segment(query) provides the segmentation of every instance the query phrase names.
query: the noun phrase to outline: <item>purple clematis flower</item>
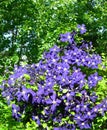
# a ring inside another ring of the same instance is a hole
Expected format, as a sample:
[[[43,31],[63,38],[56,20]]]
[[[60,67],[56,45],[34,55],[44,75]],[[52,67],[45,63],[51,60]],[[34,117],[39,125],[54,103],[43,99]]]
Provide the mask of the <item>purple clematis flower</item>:
[[[91,125],[86,121],[82,121],[84,122],[78,122],[78,125],[80,129],[90,129],[91,127]]]
[[[88,78],[88,82],[89,88],[92,88],[96,86],[99,80],[103,79],[102,78],[100,75],[99,77],[97,72],[93,74],[91,74]]]
[[[33,113],[32,118],[32,120],[36,121],[39,126],[41,124],[40,121],[39,117],[34,115]]]
[[[87,121],[87,119],[93,120],[96,116],[96,113],[95,113],[92,111],[87,111],[87,113],[84,113],[84,117]]]
[[[54,45],[50,50],[50,52],[54,53],[58,52],[56,53],[60,52],[60,48],[56,45]]]
[[[90,107],[89,108],[90,104],[84,104],[82,101],[81,106],[81,111],[83,112],[88,111]]]
[[[19,111],[20,113],[20,107],[15,105],[16,104],[12,104],[12,116],[17,119],[19,119],[21,115],[20,115]]]
[[[57,99],[56,94],[54,92],[52,96],[50,96],[50,98],[46,100],[46,104],[50,104],[51,106],[51,110],[54,111],[55,110],[58,105],[59,107],[59,105],[61,102],[61,100]]]
[[[83,34],[87,31],[85,25],[83,24],[81,25],[76,26],[80,29],[80,33]]]
[[[69,32],[68,33],[62,34],[60,36],[60,41],[65,42],[73,43],[74,41],[73,37],[75,36]]]
[[[7,90],[2,92],[2,96],[6,98],[8,106],[13,99],[14,99],[11,93]]]
[[[74,119],[76,122],[84,121],[85,120],[82,114],[80,112],[79,114],[75,114]]]
[[[14,95],[17,96],[17,100],[19,101],[23,100],[24,101],[28,101],[29,98],[28,91],[29,93],[28,89],[23,86],[22,87],[21,89],[23,90],[18,89],[17,93]]]

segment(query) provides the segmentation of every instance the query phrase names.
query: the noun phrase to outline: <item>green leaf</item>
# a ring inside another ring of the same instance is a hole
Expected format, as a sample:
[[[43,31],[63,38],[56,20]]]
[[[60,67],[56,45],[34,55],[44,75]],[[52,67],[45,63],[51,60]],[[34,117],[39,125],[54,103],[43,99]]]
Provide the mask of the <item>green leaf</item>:
[[[47,128],[47,123],[43,123],[42,126],[43,124],[43,128]]]
[[[24,76],[26,80],[30,80],[30,75],[26,74],[24,74]]]
[[[68,91],[68,89],[63,89],[62,91],[63,93],[67,93]]]

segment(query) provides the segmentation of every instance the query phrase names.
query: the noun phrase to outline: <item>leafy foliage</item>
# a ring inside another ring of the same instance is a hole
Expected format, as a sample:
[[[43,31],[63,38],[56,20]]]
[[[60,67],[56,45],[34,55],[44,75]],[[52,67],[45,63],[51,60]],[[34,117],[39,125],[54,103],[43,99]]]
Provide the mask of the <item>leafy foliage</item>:
[[[35,1],[31,0],[26,1],[24,0],[12,0],[10,1],[6,0],[1,2],[0,3],[0,10],[1,14],[0,19],[0,44],[1,42],[0,48],[2,53],[0,54],[3,55],[8,56],[16,54],[19,56],[19,60],[22,55],[26,55],[28,57],[28,61],[31,62],[37,62],[40,58],[41,60],[41,55],[44,51],[44,50],[48,49],[53,46],[53,45],[56,41],[57,37],[60,33],[64,33],[73,29],[74,29],[77,24],[81,24],[84,23],[89,31],[89,35],[86,35],[84,39],[91,40],[97,48],[100,52],[104,51],[106,48],[106,6],[107,2],[102,0],[81,0],[83,1],[77,0],[68,1],[60,0],[56,1],[52,0],[39,0]],[[103,46],[102,47],[99,43],[103,44]],[[101,49],[98,48],[100,47]]]

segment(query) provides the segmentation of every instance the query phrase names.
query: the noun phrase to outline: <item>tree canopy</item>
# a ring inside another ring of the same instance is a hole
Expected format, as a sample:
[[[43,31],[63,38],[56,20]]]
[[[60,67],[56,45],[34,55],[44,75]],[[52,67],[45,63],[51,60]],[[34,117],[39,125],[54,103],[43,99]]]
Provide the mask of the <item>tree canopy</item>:
[[[80,24],[84,23],[90,33],[90,35],[86,35],[86,38],[90,41],[92,41],[94,45],[99,52],[106,50],[106,45],[107,25],[106,21],[107,9],[107,2],[103,0],[71,0],[73,1],[67,0],[69,1],[61,0],[56,1],[54,0],[17,0],[5,0],[1,2],[0,3],[0,54],[5,56],[12,56],[15,54],[19,56],[20,59],[22,55],[27,55],[29,63],[30,62],[35,62],[39,59],[38,55],[41,55],[44,50],[48,49],[53,45],[60,33],[64,33],[73,29],[78,25],[76,24]]]

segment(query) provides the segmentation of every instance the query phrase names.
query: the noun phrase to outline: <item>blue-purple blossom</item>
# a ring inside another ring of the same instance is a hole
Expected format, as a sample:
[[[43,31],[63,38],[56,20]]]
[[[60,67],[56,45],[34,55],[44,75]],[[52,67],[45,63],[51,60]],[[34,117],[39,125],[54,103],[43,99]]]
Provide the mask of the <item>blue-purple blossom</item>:
[[[80,33],[83,34],[87,31],[85,25],[83,24],[81,25],[76,26],[80,29]]]
[[[92,120],[96,117],[96,113],[95,113],[92,111],[88,111],[84,114],[84,118],[87,120],[88,119]]]
[[[95,87],[97,85],[98,81],[102,79],[102,77],[97,75],[99,74],[97,72],[93,74],[91,74],[88,78],[88,82],[89,88]]]
[[[64,34],[60,34],[60,41],[65,42],[69,42],[71,45],[74,41],[74,37],[75,33],[74,32],[72,33],[68,32]]]
[[[59,105],[61,102],[61,100],[57,99],[55,92],[51,97],[50,95],[50,99],[48,99],[47,98],[46,103],[51,105],[51,110],[54,111],[55,110],[58,105],[59,107]]]
[[[15,105],[17,104],[12,104],[12,115],[14,118],[18,119],[22,116],[21,115],[19,112],[20,112],[20,107],[18,106]]]
[[[36,121],[39,126],[41,124],[40,121],[39,117],[33,114],[32,116],[32,120]]]
[[[90,123],[87,122],[89,121],[85,121],[83,122],[78,122],[78,125],[80,129],[90,129],[91,127]]]

